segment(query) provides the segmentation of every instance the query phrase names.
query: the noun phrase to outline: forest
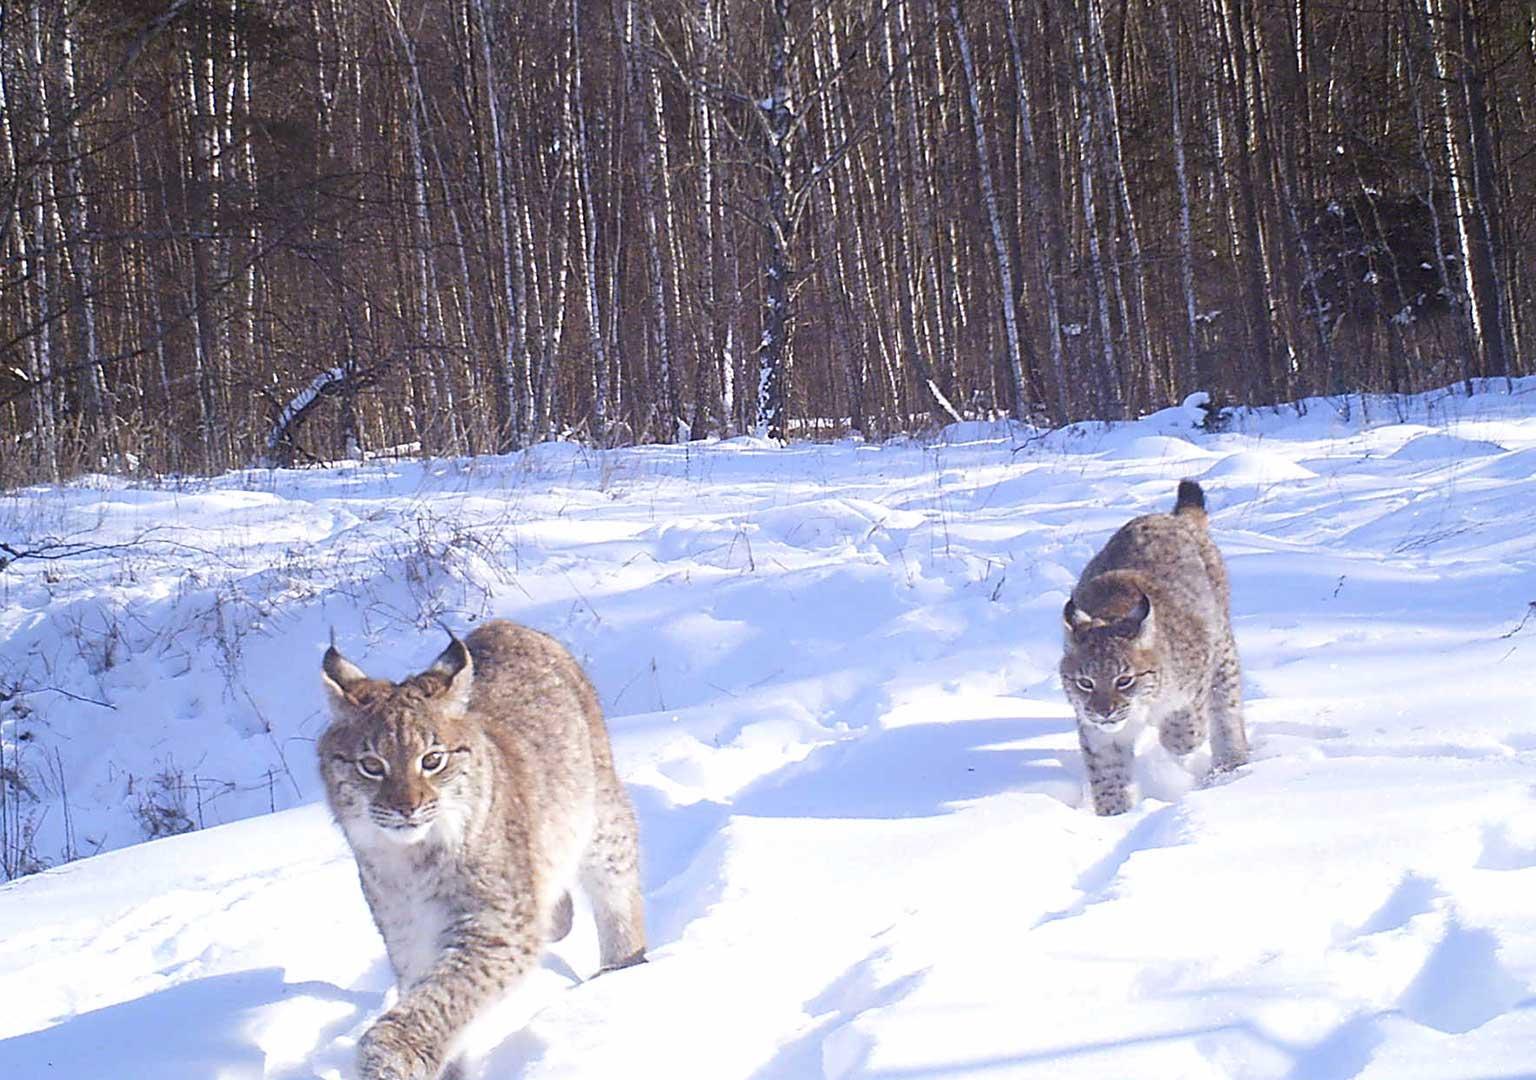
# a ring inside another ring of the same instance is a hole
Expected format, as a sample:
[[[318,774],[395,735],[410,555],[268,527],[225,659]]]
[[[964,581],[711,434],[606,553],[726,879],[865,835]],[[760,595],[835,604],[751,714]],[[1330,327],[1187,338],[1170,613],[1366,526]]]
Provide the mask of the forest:
[[[0,488],[96,473],[198,474],[396,452],[447,455],[502,452],[557,437],[606,446],[749,434],[775,439],[912,434],[963,418],[1009,417],[1037,424],[1137,416],[1206,390],[1212,409],[1358,391],[1397,393],[1536,371],[1536,6],[1526,0],[280,0],[0,0]]]

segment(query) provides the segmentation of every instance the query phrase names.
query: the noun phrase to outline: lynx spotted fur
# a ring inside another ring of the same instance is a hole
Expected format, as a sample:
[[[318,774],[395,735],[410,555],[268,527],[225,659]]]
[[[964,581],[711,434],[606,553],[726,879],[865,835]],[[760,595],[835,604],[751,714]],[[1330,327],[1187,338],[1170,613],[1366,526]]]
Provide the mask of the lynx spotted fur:
[[[593,902],[604,969],[640,962],[645,949],[635,818],[612,763],[610,746],[596,695],[574,658],[550,637],[511,623],[495,620],[452,642],[430,668],[399,683],[369,678],[331,647],[321,665],[334,717],[317,745],[329,803],[354,852],[364,893],[396,974],[400,996],[359,1041],[358,1063],[361,1080],[432,1080],[459,1075],[452,1057],[456,1037],[482,1006],[538,962],[546,941],[562,937],[572,921],[568,888],[579,882]]]
[[[1157,728],[1162,745],[1179,756],[1195,751],[1209,735],[1214,770],[1228,770],[1247,762],[1248,746],[1242,713],[1239,660],[1230,625],[1229,589],[1223,561],[1208,533],[1203,490],[1194,481],[1183,481],[1173,513],[1142,516],[1126,523],[1088,564],[1064,609],[1065,647],[1060,669],[1063,687],[1074,708],[1094,807],[1100,816],[1125,812],[1133,805],[1132,752],[1138,733],[1149,724]]]

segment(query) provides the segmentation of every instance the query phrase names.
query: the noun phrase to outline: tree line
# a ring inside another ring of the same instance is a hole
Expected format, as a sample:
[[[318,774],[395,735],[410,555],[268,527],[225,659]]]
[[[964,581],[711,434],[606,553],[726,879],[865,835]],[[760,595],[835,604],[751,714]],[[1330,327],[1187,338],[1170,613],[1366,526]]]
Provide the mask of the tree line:
[[[1134,415],[1206,389],[1215,403],[1266,403],[1357,390],[1404,391],[1532,370],[1536,306],[1536,7],[1525,0],[774,0],[0,0],[0,486],[99,472],[197,473],[407,448],[429,454],[497,452],[560,436],[608,445],[756,432],[774,438],[906,432],[961,418],[1006,415],[1037,422]]]

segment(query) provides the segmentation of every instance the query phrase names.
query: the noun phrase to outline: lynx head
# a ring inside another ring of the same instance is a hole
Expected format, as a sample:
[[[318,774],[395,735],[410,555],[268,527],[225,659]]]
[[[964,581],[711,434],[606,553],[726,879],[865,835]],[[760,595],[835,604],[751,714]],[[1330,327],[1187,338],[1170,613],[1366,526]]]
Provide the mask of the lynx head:
[[[466,802],[473,747],[465,712],[474,676],[474,664],[465,644],[451,635],[450,644],[428,669],[399,683],[370,678],[331,646],[322,663],[323,681],[331,700],[333,719],[318,744],[323,774],[333,811],[353,838],[370,832],[407,845],[425,839],[441,816],[452,822]]]
[[[1121,731],[1132,720],[1143,714],[1160,689],[1163,654],[1158,638],[1155,616],[1147,593],[1132,583],[1117,580],[1109,573],[1078,587],[1076,598],[1069,599],[1064,609],[1065,648],[1060,670],[1063,687],[1081,722],[1110,734]]]

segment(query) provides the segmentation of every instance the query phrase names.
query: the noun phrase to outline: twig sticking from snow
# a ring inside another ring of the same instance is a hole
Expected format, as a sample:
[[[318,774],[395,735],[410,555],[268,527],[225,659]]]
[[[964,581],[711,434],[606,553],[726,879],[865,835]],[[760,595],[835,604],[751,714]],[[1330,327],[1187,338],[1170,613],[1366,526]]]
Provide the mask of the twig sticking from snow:
[[[40,686],[29,692],[52,692],[78,702],[87,703],[116,711],[117,706],[113,703],[77,694],[59,687],[51,686]]]
[[[161,539],[155,536],[162,528],[157,526],[146,530],[131,540],[116,543],[96,544],[80,541],[71,541],[50,537],[39,540],[34,547],[20,548],[8,543],[0,542],[0,573],[13,564],[26,559],[53,561],[93,554],[140,550],[153,545],[177,551],[192,552],[220,562],[230,567],[235,564],[215,550],[183,542]]]
[[[1527,607],[1526,612],[1518,624],[1514,628],[1499,636],[1501,640],[1511,638],[1522,631],[1533,616],[1536,616],[1536,601],[1529,601]]]

